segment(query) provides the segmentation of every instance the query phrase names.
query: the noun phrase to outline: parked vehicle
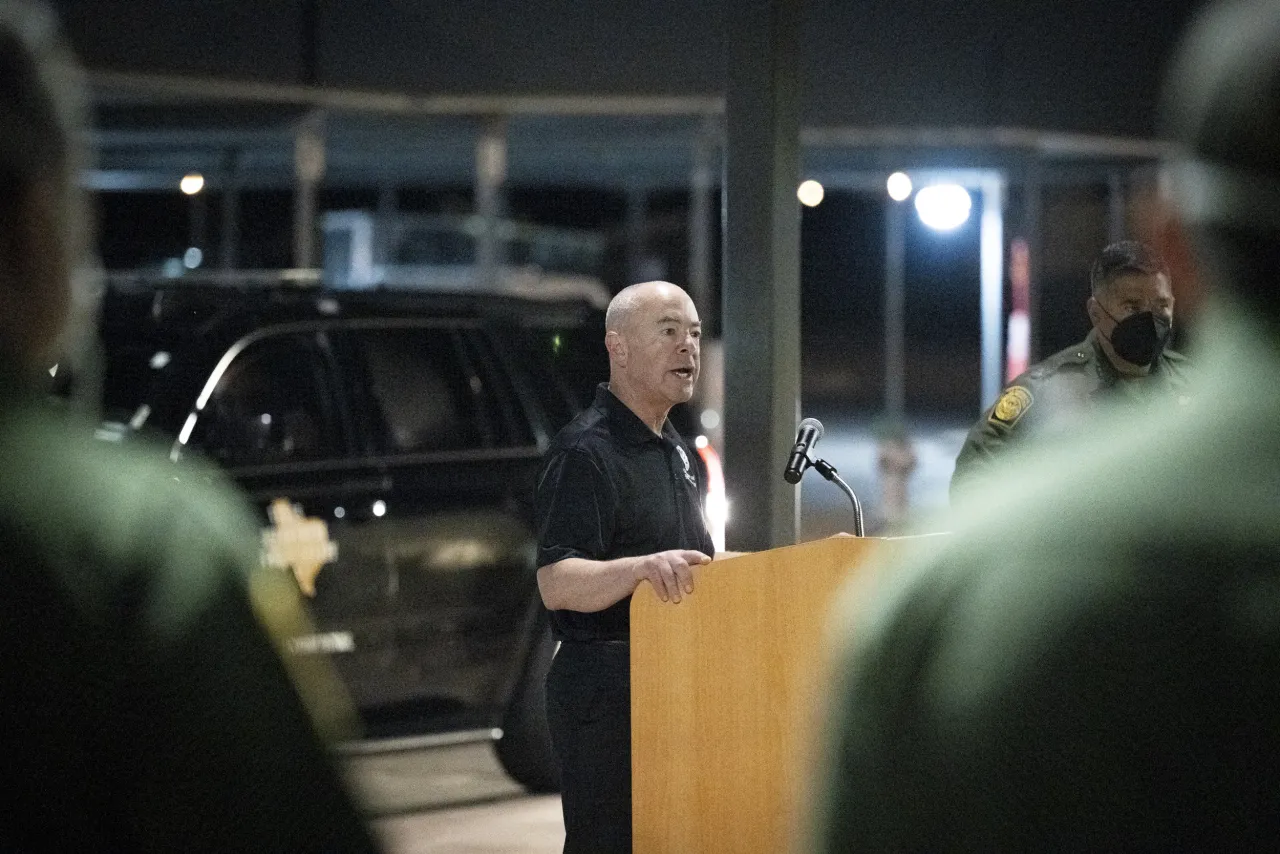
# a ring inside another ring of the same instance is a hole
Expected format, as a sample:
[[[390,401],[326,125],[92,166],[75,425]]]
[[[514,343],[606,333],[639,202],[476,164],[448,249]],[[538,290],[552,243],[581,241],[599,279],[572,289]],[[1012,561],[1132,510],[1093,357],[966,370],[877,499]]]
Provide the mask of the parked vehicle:
[[[223,467],[262,511],[265,561],[293,574],[310,607],[315,634],[290,639],[297,655],[329,655],[374,736],[497,730],[496,753],[509,774],[532,791],[556,789],[541,687],[553,650],[536,587],[532,492],[540,458],[552,435],[581,408],[607,373],[602,310],[590,300],[520,298],[491,294],[337,290],[291,285],[280,277],[262,276],[211,285],[182,280],[116,276],[107,285],[102,307],[104,441],[125,441],[138,433],[162,437],[174,464],[199,455]]]

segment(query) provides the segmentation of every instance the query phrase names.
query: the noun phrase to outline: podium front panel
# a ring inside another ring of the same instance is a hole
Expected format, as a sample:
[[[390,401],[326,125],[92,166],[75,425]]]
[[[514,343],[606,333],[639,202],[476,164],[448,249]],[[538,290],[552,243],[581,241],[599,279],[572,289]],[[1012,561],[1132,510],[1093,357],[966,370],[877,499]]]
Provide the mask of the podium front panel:
[[[640,854],[780,854],[791,847],[801,793],[811,771],[810,753],[821,706],[818,679],[825,669],[824,632],[837,591],[870,556],[894,541],[865,538],[837,537],[716,561],[697,570],[694,594],[679,604],[662,603],[645,583],[636,591],[631,608],[632,711],[634,850]]]

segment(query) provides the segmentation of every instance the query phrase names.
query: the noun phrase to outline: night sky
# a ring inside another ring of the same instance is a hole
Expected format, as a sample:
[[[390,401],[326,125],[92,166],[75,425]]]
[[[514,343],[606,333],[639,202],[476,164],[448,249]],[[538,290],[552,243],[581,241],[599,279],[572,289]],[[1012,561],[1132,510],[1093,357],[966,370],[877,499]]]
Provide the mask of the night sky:
[[[879,412],[884,395],[884,226],[887,200],[880,194],[828,193],[820,206],[805,210],[802,222],[802,322],[805,400],[819,405],[842,401],[862,411]],[[912,211],[908,211],[905,254],[906,346],[906,386],[908,411],[948,417],[976,411],[980,393],[979,263],[978,222],[981,207],[976,203],[968,222],[953,232],[939,235],[922,225]]]

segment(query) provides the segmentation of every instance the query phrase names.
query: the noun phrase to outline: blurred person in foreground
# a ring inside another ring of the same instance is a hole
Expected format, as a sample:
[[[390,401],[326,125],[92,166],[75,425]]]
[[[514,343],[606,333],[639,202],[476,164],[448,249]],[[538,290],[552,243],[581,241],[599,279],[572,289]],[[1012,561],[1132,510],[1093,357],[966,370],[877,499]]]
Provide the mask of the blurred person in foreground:
[[[152,462],[137,451],[94,441],[92,428],[46,400],[43,388],[72,305],[71,274],[87,257],[90,229],[76,185],[84,94],[74,62],[59,44],[54,20],[43,7],[4,1],[0,5],[0,557],[0,642],[6,653],[0,672],[0,736],[9,784],[0,826],[0,849],[22,850],[167,852],[178,851],[359,852],[376,848],[317,731],[324,723],[303,703],[253,604],[280,621],[296,618],[297,595],[257,569],[257,533],[246,510],[228,489],[196,486],[195,471]]]
[[[1176,406],[1190,403],[1186,359],[1166,346],[1172,334],[1175,301],[1169,270],[1158,255],[1141,242],[1125,240],[1104,247],[1090,270],[1090,296],[1085,305],[1092,327],[1084,340],[1039,362],[1011,382],[996,401],[972,427],[957,458],[950,486],[953,502],[984,477],[1018,459],[1020,452],[1049,437],[1062,438],[1076,434],[1089,416],[1108,406],[1132,406],[1152,398]]]
[[[667,416],[674,405],[690,400],[699,373],[701,325],[695,305],[683,289],[663,281],[628,286],[613,298],[606,313],[606,343],[610,364],[609,383],[599,385],[594,403],[556,435],[535,488],[539,524],[538,583],[559,647],[547,677],[548,723],[559,765],[567,854],[625,854],[632,849],[630,660],[629,606],[634,590],[646,580],[662,600],[677,603],[694,592],[693,567],[710,562],[715,549],[701,509],[697,467]]]
[[[1169,166],[1180,229],[1169,225],[1163,238],[1189,237],[1207,292],[1192,412],[1143,407],[1113,419],[1074,446],[1035,457],[1037,478],[990,489],[952,515],[953,536],[933,538],[867,583],[887,585],[877,598],[849,588],[832,623],[839,644],[812,851],[1269,850],[1280,832],[1280,383],[1280,14],[1280,3],[1250,0],[1211,7],[1187,33],[1169,77],[1163,121],[1183,155]]]

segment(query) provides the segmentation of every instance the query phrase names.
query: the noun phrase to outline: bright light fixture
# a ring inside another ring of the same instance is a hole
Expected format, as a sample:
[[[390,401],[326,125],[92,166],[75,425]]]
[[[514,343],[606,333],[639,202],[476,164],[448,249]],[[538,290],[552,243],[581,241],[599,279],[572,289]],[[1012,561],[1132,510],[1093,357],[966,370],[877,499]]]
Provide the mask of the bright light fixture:
[[[818,181],[810,179],[805,181],[798,186],[797,195],[802,204],[811,207],[818,205],[823,199],[825,193],[823,187]]]
[[[915,197],[915,205],[917,213],[924,224],[937,231],[951,231],[962,225],[968,220],[973,205],[969,194],[963,187],[953,184],[940,184],[925,187],[918,191]]]
[[[910,178],[906,173],[900,171],[892,173],[888,178],[886,186],[888,194],[894,201],[900,202],[905,200],[910,196],[913,189],[913,185]]]
[[[194,195],[200,192],[203,188],[205,182],[203,176],[199,173],[189,173],[182,178],[179,185],[182,192],[188,195]]]

